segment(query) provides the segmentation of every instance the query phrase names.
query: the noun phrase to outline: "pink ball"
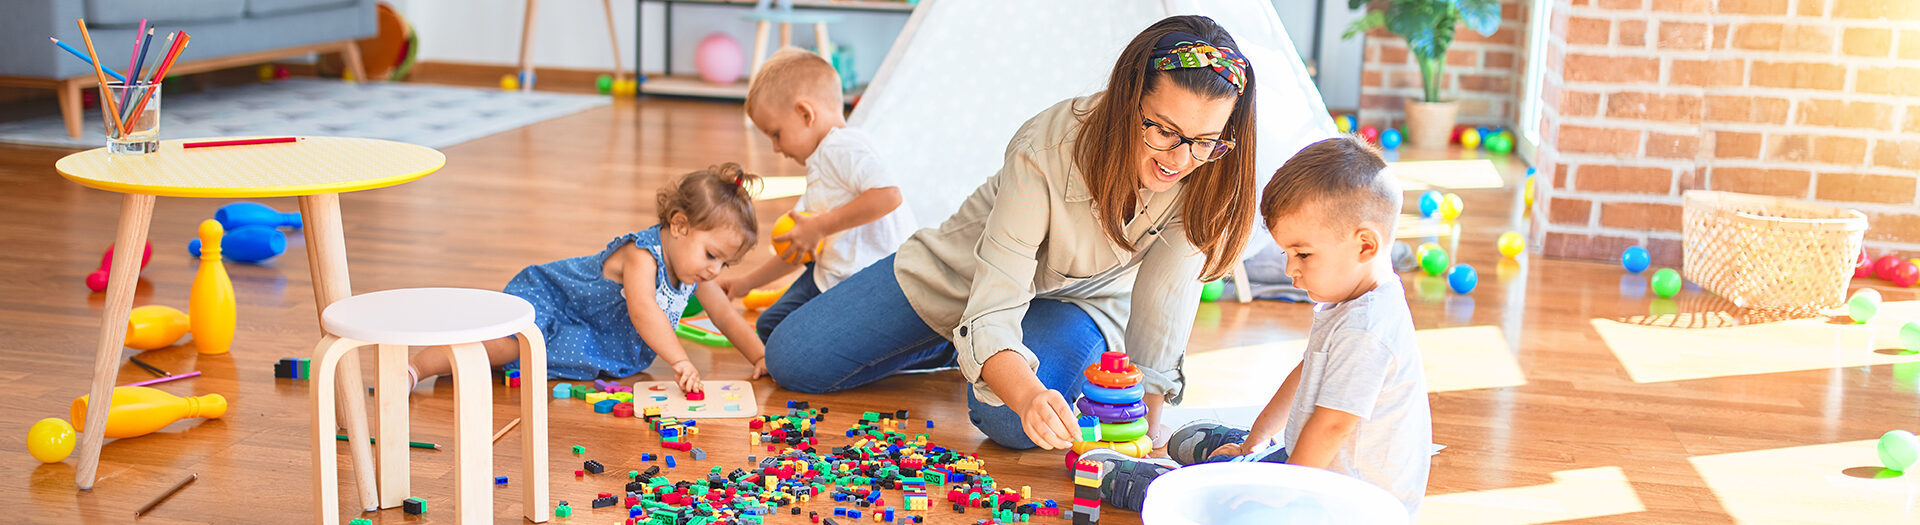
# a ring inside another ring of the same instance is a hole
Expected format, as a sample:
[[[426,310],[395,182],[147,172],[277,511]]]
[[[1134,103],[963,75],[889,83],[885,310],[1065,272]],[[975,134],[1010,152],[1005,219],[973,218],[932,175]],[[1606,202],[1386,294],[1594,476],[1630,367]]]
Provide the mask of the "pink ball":
[[[1916,267],[1915,264],[1909,261],[1900,261],[1890,270],[1886,280],[1897,286],[1904,287],[1911,287],[1920,281],[1920,267]]]
[[[1890,276],[1895,267],[1902,261],[1895,255],[1888,254],[1881,257],[1875,262],[1874,276],[1883,280],[1892,280]]]
[[[1853,275],[1856,278],[1872,277],[1876,266],[1874,260],[1868,257],[1863,250],[1857,259],[1855,271]]]
[[[707,82],[719,84],[730,84],[738,81],[743,74],[746,66],[746,60],[743,49],[737,40],[724,33],[713,33],[702,39],[698,44],[695,51],[695,64],[701,78]]]

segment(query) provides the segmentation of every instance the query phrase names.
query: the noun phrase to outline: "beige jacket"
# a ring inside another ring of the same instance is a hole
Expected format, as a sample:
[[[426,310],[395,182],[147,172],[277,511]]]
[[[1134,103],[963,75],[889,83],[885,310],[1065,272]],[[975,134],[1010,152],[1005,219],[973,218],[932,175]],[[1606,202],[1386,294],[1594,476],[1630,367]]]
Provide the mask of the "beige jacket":
[[[1079,306],[1097,323],[1111,351],[1125,351],[1144,373],[1145,391],[1177,401],[1184,383],[1180,368],[1197,309],[1204,256],[1186,239],[1177,204],[1185,183],[1163,193],[1141,193],[1143,205],[1123,229],[1137,250],[1130,253],[1109,240],[1100,227],[1089,192],[1072,156],[1080,124],[1074,112],[1088,109],[1100,94],[1060,102],[1027,121],[1009,143],[1001,170],[976,190],[953,216],[937,228],[922,229],[898,249],[894,271],[906,297],[926,324],[955,343],[958,364],[983,403],[1004,404],[979,377],[985,361],[1000,351],[1015,351],[1037,370],[1037,356],[1023,344],[1023,320],[1033,298],[1055,299]]]

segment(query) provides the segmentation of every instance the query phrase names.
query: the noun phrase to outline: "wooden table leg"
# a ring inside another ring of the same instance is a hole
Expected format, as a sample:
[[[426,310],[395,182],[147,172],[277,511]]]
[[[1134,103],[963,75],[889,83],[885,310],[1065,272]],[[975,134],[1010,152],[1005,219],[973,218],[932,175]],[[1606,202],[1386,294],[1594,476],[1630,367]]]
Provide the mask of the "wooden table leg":
[[[316,318],[328,305],[352,295],[344,243],[344,235],[337,194],[319,194],[299,197],[304,223],[304,235],[307,247],[316,304]],[[348,445],[352,459],[357,491],[364,510],[377,510],[379,505],[365,399],[358,349],[346,353],[340,360],[336,394],[349,439]]]
[[[76,477],[76,484],[80,490],[89,490],[93,487],[103,444],[108,411],[111,405],[111,391],[115,385],[131,307],[137,283],[139,267],[156,197],[151,195],[125,194],[123,201],[108,286],[99,335],[86,420],[79,446],[79,467]]]
[[[521,430],[521,446],[524,477],[523,487],[524,515],[527,520],[537,523],[547,522],[550,516],[549,497],[548,415],[546,353],[543,336],[536,326],[530,326],[518,334],[521,362],[521,415],[523,426]]]

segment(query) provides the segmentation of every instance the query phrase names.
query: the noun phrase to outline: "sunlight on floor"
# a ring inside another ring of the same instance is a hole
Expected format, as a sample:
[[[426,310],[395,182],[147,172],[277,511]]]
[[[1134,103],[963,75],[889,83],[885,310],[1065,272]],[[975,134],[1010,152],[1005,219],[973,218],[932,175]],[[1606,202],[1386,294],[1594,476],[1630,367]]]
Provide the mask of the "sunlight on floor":
[[[755,200],[771,200],[802,195],[805,189],[805,176],[769,176],[762,179],[763,188],[755,196]]]
[[[1500,188],[1505,184],[1493,163],[1487,159],[1466,160],[1402,161],[1390,163],[1390,167],[1401,183],[1404,191],[1416,191],[1434,188],[1442,188],[1450,190]]]
[[[1722,454],[1689,459],[1726,511],[1738,521],[1754,522],[1865,523],[1920,523],[1920,472],[1891,478],[1881,469],[1876,452],[1876,440],[1857,441]]]
[[[1691,329],[1642,326],[1601,319],[1591,320],[1591,325],[1636,382],[1646,383],[1899,363],[1920,362],[1920,355],[1891,351],[1898,346],[1899,324],[1920,318],[1920,301],[1886,302],[1871,323],[1864,325],[1833,324],[1824,317],[1725,328]]]
[[[1422,523],[1472,523],[1482,525],[1542,523],[1640,512],[1646,510],[1620,468],[1615,466],[1554,472],[1554,481],[1544,485],[1508,488],[1429,496],[1422,502],[1418,521]]]
[[[1284,381],[1286,376],[1298,363],[1305,347],[1304,338],[1288,341],[1189,353],[1185,363],[1188,385],[1182,406],[1201,407],[1228,407],[1262,403]],[[1501,329],[1494,326],[1469,326],[1418,330],[1416,336],[1420,346],[1429,393],[1517,386],[1527,383]]]

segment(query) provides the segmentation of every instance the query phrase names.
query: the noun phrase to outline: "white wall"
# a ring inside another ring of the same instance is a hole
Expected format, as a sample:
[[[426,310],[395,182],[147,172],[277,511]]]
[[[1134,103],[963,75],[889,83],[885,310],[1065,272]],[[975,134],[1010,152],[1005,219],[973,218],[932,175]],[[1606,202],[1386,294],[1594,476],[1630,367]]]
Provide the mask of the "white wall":
[[[517,64],[525,0],[387,0],[395,4],[414,27],[421,40],[418,60],[499,65]],[[537,5],[533,61],[537,66],[577,69],[611,68],[612,58],[602,3],[594,0],[545,0]],[[746,51],[751,53],[756,23],[741,18],[752,8],[679,4],[673,8],[673,59],[675,72],[692,73],[694,48],[700,40],[712,32],[724,32],[734,37]],[[839,46],[852,46],[860,82],[869,81],[907,19],[907,13],[834,12],[846,18],[829,27],[830,36]],[[664,66],[664,4],[645,1],[646,44],[641,71],[657,72]],[[632,64],[636,0],[615,0],[612,4],[622,59]],[[793,45],[811,48],[815,44],[811,28],[795,27]]]

